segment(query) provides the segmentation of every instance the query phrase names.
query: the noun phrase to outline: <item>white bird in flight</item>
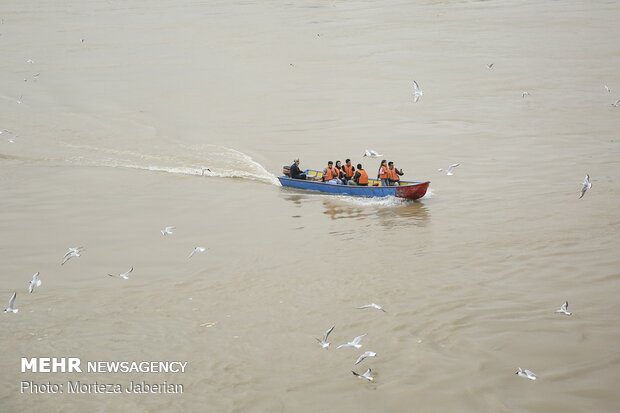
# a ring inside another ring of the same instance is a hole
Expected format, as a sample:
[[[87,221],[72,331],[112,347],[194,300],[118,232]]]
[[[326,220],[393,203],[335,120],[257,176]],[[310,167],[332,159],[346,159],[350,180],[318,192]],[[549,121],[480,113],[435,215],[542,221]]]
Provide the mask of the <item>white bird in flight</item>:
[[[492,69],[492,68],[494,64],[495,63],[491,63],[486,65],[488,69]]]
[[[117,276],[123,279],[128,280],[129,278],[129,274],[133,271],[133,267],[132,266],[129,270],[123,273],[117,275],[111,274],[107,274],[111,277],[117,277]]]
[[[423,92],[416,81],[413,81],[414,95],[414,102],[417,103],[420,98],[421,97],[423,96]]]
[[[374,379],[371,375],[372,372],[370,368],[366,371],[366,372],[360,375],[354,371],[352,371],[352,374],[357,377],[361,379],[364,379],[372,382]]]
[[[568,301],[565,301],[559,309],[554,312],[564,314],[570,316],[572,313],[567,310],[568,308]]]
[[[517,372],[514,374],[516,374],[522,377],[532,380],[536,380],[537,378],[535,374],[531,371],[526,369],[522,369],[519,367]]]
[[[381,306],[375,303],[370,303],[372,304],[368,304],[358,307],[357,308],[357,309],[361,309],[372,308],[386,312]]]
[[[454,174],[454,168],[458,167],[460,164],[461,163],[457,163],[450,165],[447,169],[446,171],[445,169],[446,175],[450,176]],[[445,170],[441,168],[439,168],[438,171],[443,171]]]
[[[383,155],[378,153],[377,151],[373,150],[366,149],[364,154],[363,157],[372,157],[370,158],[382,157]]]
[[[11,131],[4,129],[2,130],[0,130],[0,135],[6,135],[7,137],[7,142],[11,143],[15,143],[15,139],[17,138],[17,135],[13,134]]]
[[[82,252],[84,251],[84,247],[69,247],[68,250],[63,257],[63,259],[61,265],[63,265],[69,260],[74,257],[79,257]]]
[[[530,93],[526,91],[523,91],[522,94],[522,98],[525,98],[525,96],[530,96]]]
[[[5,313],[9,312],[13,313],[17,313],[19,309],[15,308],[16,292],[14,292],[9,301],[8,306],[4,310]]]
[[[580,199],[585,195],[586,191],[592,187],[592,185],[590,181],[589,175],[588,173],[585,177],[583,182],[579,199]]]
[[[367,334],[366,332],[365,334],[356,337],[351,341],[345,344],[339,345],[336,349],[351,347],[358,348],[362,348],[361,341]]]
[[[29,59],[25,61],[28,63],[31,64],[35,63],[34,62],[34,60],[30,59]]]
[[[188,257],[188,259],[190,258],[197,253],[201,253],[206,251],[206,248],[202,247],[195,247]]]
[[[330,344],[327,340],[330,333],[334,330],[335,326],[333,326],[327,330],[324,334],[323,338],[322,339],[316,338],[316,339],[319,343],[323,349],[328,349]]]
[[[606,90],[609,94],[611,91],[611,89],[607,86],[609,85],[604,84],[605,91]]]
[[[42,282],[39,277],[40,272],[36,272],[33,276],[31,280],[30,282],[29,280],[29,293],[31,293],[36,289],[34,288],[39,287],[42,283]]]
[[[620,106],[620,100],[619,98],[616,102],[611,104],[613,107],[617,107]]]
[[[208,168],[202,168],[202,172],[201,175],[203,176],[205,175],[205,171],[207,171],[211,172],[212,171]]]
[[[160,231],[164,236],[173,234],[173,231],[171,231],[177,227],[171,226],[166,226],[165,228]]]
[[[22,102],[23,94],[22,94],[17,101],[18,104],[22,104]]]
[[[359,356],[354,364],[355,365],[359,364],[361,362],[365,359],[369,357],[374,357],[378,354],[375,352],[369,351],[367,351],[362,354],[362,355]]]

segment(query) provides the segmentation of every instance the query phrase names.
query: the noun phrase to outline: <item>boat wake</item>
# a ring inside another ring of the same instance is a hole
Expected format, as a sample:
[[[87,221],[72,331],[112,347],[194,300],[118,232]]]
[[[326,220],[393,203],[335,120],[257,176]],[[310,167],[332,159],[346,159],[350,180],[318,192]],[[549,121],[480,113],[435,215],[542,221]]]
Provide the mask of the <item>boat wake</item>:
[[[412,204],[418,201],[391,196],[383,197],[374,197],[370,198],[356,197],[343,195],[341,196],[329,196],[335,199],[358,206],[365,207],[387,207],[385,208],[395,207]],[[432,197],[432,189],[429,187],[425,195],[420,200],[424,200]]]
[[[343,203],[354,206],[365,208],[373,208],[386,209],[399,207],[414,204],[429,198],[433,194],[429,187],[425,196],[418,200],[411,200],[392,196],[382,197],[359,197],[344,195],[337,195],[313,192],[303,192],[304,197],[329,200]]]
[[[276,176],[266,170],[263,166],[248,155],[234,149],[213,145],[202,145],[198,147],[180,146],[182,155],[147,154],[135,151],[100,148],[86,145],[66,145],[74,151],[84,152],[69,158],[68,162],[74,165],[134,169],[174,174],[200,176],[215,178],[234,178],[258,181],[279,186],[279,182]]]
[[[333,196],[334,199],[350,204],[362,207],[387,207],[385,208],[396,207],[406,205],[414,201],[409,200],[392,196],[382,197],[367,198],[348,196]]]

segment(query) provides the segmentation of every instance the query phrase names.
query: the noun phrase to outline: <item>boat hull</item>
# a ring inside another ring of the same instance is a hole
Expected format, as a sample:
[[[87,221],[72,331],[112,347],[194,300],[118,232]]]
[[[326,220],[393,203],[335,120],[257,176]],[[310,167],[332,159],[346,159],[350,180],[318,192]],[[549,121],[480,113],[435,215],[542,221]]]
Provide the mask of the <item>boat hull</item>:
[[[319,181],[292,179],[286,176],[280,176],[278,178],[283,187],[293,188],[330,194],[345,195],[361,197],[384,197],[391,196],[413,200],[421,198],[425,195],[430,184],[430,181],[422,182],[401,182],[399,186],[370,186],[340,185],[332,184]]]

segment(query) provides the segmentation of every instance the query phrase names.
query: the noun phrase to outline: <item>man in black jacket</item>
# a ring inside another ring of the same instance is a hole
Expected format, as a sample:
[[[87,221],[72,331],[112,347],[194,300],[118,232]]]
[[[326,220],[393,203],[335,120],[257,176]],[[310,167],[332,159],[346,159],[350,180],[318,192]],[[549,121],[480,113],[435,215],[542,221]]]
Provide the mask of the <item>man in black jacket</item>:
[[[296,158],[290,168],[290,175],[292,179],[295,179],[306,180],[306,174],[302,173],[299,167],[300,160]]]

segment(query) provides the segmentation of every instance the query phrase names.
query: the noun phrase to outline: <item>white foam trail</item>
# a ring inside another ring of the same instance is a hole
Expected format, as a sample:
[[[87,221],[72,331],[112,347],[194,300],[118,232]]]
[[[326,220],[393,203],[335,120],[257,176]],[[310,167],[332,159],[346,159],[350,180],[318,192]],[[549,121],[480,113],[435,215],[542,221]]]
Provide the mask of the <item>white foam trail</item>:
[[[395,207],[405,205],[408,203],[413,202],[409,200],[392,196],[382,197],[374,197],[370,198],[347,196],[333,196],[333,198],[347,203],[352,204],[363,207]]]
[[[204,170],[204,177],[225,178],[236,178],[260,181],[280,186],[280,184],[275,176],[265,171],[268,175],[258,175],[251,172],[226,169],[211,169],[210,171]],[[126,168],[143,170],[167,173],[187,175],[203,175],[202,169],[197,167],[174,167],[151,165],[146,166],[131,164],[117,164],[98,165],[116,168]]]
[[[345,196],[334,196],[333,198],[341,200],[345,202],[365,207],[367,206],[390,207],[395,207],[405,205],[416,201],[396,197],[392,196],[382,197],[365,198],[361,197]],[[429,185],[425,196],[420,199],[422,200],[432,197],[433,193]]]
[[[109,155],[105,159],[100,156],[95,160],[87,156],[73,156],[68,162],[80,165],[135,169],[185,175],[202,175],[207,177],[236,178],[260,181],[279,186],[280,184],[276,176],[267,171],[263,166],[254,160],[248,155],[234,149],[209,145],[201,148],[183,147],[183,152],[187,151],[182,158],[169,155],[159,155],[147,154],[134,151],[101,148],[84,145],[66,145],[70,148],[87,151],[91,153],[104,154]],[[203,168],[208,168],[211,170],[205,170],[203,175]]]
[[[265,179],[269,182],[275,185],[280,186],[280,182],[275,175],[269,172],[259,163],[253,160],[250,156],[243,153],[234,149],[227,148],[242,159],[246,163],[252,165],[256,171],[256,176]]]

